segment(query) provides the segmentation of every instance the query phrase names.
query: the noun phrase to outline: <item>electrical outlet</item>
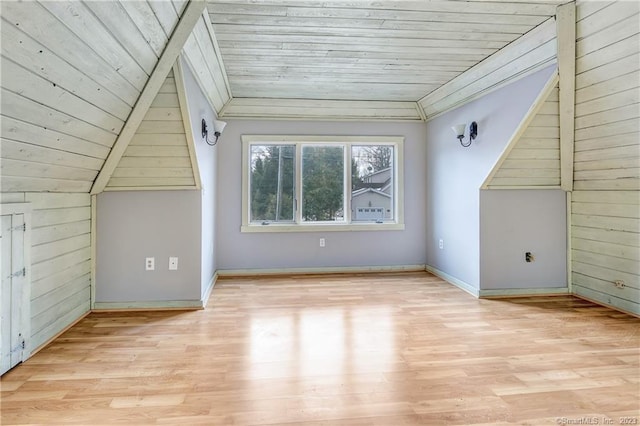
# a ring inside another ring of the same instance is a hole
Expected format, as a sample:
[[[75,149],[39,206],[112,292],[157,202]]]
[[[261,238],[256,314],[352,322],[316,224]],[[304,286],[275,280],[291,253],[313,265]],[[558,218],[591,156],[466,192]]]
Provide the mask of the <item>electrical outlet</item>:
[[[178,257],[169,257],[169,270],[178,270]]]
[[[533,262],[535,260],[534,255],[530,252],[526,252],[525,255],[525,261],[529,263],[529,262]]]
[[[153,257],[147,257],[145,261],[145,270],[150,271],[155,269],[155,258]]]
[[[614,280],[614,286],[615,284],[616,288],[621,289],[625,287],[625,285],[624,281],[620,280],[616,280],[615,282]]]
[[[325,247],[325,238],[320,238],[319,241],[319,246],[321,247]]]
[[[443,239],[439,239],[439,249],[443,250],[442,249],[444,248],[444,244]]]

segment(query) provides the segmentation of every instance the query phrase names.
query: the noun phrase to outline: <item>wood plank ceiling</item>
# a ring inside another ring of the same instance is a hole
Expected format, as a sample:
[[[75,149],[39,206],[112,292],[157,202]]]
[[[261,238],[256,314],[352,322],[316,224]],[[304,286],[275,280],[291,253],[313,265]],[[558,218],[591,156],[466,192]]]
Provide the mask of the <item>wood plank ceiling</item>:
[[[407,101],[415,102],[555,15],[557,6],[567,0],[532,1],[512,0],[400,0],[396,1],[352,0],[210,0],[208,10],[224,63],[233,98],[294,98],[299,99]]]

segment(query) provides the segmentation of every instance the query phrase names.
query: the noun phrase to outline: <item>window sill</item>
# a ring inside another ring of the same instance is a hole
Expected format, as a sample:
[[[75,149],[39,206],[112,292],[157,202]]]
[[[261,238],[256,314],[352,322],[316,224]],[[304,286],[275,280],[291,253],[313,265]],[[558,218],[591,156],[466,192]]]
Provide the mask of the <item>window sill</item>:
[[[245,225],[241,226],[241,233],[265,233],[274,232],[278,233],[291,232],[340,232],[363,231],[397,231],[404,230],[404,224],[400,223],[383,223],[379,224],[371,223],[363,223],[361,224],[310,224],[301,225],[289,224],[285,225],[281,224],[257,225]]]

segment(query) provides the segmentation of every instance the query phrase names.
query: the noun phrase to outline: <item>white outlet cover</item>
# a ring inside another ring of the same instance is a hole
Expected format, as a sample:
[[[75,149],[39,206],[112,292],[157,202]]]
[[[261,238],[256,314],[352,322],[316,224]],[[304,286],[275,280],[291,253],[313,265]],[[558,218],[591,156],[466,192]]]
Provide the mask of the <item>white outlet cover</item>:
[[[145,260],[145,270],[149,271],[155,269],[155,258],[153,257],[147,257]]]
[[[169,270],[178,270],[178,257],[169,257]]]

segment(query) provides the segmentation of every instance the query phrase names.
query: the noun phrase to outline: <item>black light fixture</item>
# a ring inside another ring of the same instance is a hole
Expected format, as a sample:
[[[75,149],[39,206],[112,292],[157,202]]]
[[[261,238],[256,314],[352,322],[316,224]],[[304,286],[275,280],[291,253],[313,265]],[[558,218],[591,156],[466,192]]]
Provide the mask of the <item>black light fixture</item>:
[[[202,137],[208,145],[213,146],[217,144],[219,138],[227,123],[223,121],[213,119],[213,125],[215,140],[211,142],[208,138],[208,130],[205,118],[203,118],[201,122]]]
[[[473,121],[469,127],[469,139],[468,143],[463,142],[466,124],[459,124],[452,127],[452,129],[463,147],[469,147],[474,139],[477,137],[478,131],[478,127],[477,122]]]

